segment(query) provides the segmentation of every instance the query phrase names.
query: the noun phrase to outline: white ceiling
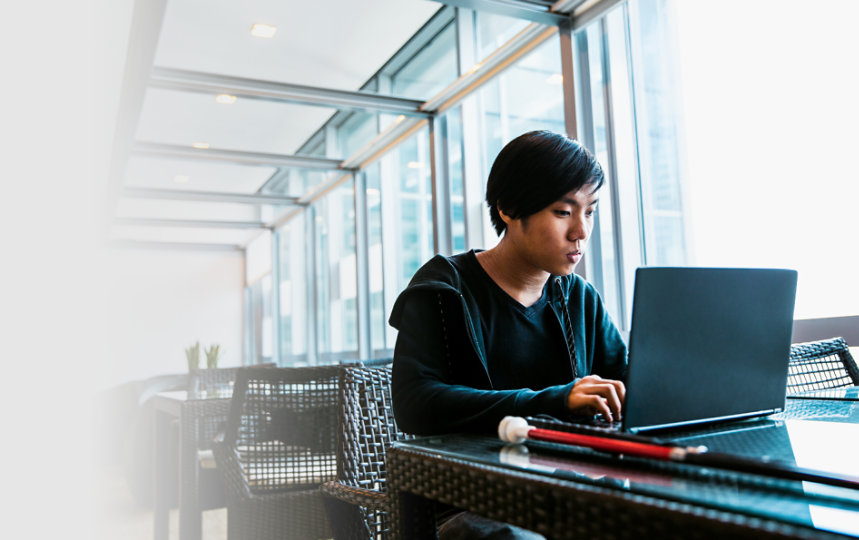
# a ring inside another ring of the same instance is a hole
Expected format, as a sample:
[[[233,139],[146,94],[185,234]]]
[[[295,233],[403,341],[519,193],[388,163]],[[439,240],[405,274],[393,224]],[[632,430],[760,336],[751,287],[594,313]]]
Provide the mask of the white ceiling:
[[[330,0],[322,3],[293,0],[168,0],[153,67],[170,68],[352,91],[358,90],[442,5],[428,0]],[[148,87],[137,124],[136,141],[177,145],[186,148],[202,141],[214,149],[280,154],[295,154],[300,146],[332,116],[336,109],[240,98],[231,105],[217,103],[214,95]],[[277,168],[132,155],[126,167],[125,185],[130,187],[235,193],[256,193]],[[115,214],[120,217],[220,220],[249,220],[248,215],[260,216],[260,209],[234,204],[132,199],[120,197]],[[120,238],[245,245],[259,231],[247,230],[116,226],[111,236]],[[253,37],[249,31],[255,22],[277,26],[277,34],[271,39]],[[174,182],[176,176],[188,177],[185,183]]]

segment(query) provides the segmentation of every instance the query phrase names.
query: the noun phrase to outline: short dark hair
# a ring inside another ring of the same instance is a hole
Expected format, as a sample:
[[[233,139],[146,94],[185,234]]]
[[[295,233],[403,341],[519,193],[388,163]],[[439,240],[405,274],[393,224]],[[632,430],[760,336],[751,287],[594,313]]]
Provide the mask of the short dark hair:
[[[506,225],[499,213],[499,208],[513,219],[525,218],[538,212],[555,202],[568,192],[577,191],[586,185],[593,185],[594,192],[604,184],[604,173],[593,154],[578,142],[564,135],[546,131],[531,131],[517,137],[504,146],[494,161],[488,178],[486,190],[486,201],[489,207],[491,221],[499,236],[505,231]]]

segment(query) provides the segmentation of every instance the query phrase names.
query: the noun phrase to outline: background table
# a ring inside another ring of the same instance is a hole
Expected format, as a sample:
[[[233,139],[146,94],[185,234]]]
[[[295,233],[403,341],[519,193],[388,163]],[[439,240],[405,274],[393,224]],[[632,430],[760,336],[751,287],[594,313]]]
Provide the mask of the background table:
[[[155,416],[154,456],[155,462],[154,539],[165,540],[169,537],[168,521],[170,504],[171,476],[177,473],[169,464],[175,462],[169,454],[176,449],[176,437],[178,433],[179,519],[179,535],[182,540],[199,540],[201,536],[202,512],[200,505],[200,462],[198,449],[202,440],[206,448],[214,437],[217,420],[225,418],[229,412],[231,391],[191,393],[183,391],[160,393],[153,397]]]
[[[401,538],[434,537],[434,503],[442,503],[534,530],[552,538],[641,538],[833,538],[845,536],[834,532],[859,524],[859,492],[712,469],[602,455],[584,449],[571,451],[549,444],[507,445],[493,437],[452,435],[395,443],[387,453],[388,483]],[[790,450],[790,427],[824,427],[858,433],[859,411],[856,401],[788,400],[787,411],[764,420],[754,420],[684,433],[672,433],[672,437],[686,437],[689,443],[704,439],[712,445],[717,433],[736,432],[720,451],[735,449],[741,455],[769,454],[784,459]],[[841,515],[841,525],[821,522],[820,515]]]

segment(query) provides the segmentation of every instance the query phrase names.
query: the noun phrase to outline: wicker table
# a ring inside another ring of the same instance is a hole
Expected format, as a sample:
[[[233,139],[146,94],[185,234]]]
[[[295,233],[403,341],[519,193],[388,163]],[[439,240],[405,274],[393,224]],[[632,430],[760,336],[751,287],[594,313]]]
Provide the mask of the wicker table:
[[[436,503],[453,506],[540,532],[550,538],[836,538],[859,534],[859,490],[816,486],[746,474],[602,455],[586,450],[571,450],[547,443],[508,445],[492,437],[449,435],[395,443],[387,452],[388,483],[400,538],[434,538]],[[789,460],[795,454],[799,465],[800,447],[793,439],[821,428],[844,436],[854,455],[859,425],[859,404],[851,401],[788,400],[786,412],[766,419],[671,435],[684,438],[688,444],[707,443],[712,450]],[[843,472],[857,475],[855,464]],[[822,519],[839,514],[841,521]]]
[[[169,537],[168,520],[171,478],[175,471],[170,465],[176,458],[170,455],[171,448],[175,450],[175,432],[178,424],[179,444],[178,468],[179,482],[179,532],[181,540],[197,540],[201,539],[202,511],[200,507],[200,462],[198,450],[202,447],[211,448],[210,443],[214,438],[217,425],[228,416],[230,404],[230,391],[192,393],[181,391],[160,393],[153,397],[155,412],[155,448],[154,539],[165,540]]]

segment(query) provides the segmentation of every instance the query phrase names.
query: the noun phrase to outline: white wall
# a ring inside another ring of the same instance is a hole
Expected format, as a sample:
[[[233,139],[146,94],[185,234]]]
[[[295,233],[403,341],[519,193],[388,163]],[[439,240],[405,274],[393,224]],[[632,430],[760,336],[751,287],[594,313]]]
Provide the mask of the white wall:
[[[99,385],[103,387],[166,373],[183,373],[187,371],[184,349],[199,340],[203,349],[214,343],[221,344],[220,367],[241,365],[242,358],[244,260],[241,253],[166,250],[129,248],[107,250],[103,262],[104,298],[103,302],[104,378]],[[205,366],[205,355],[201,353],[201,366]]]

